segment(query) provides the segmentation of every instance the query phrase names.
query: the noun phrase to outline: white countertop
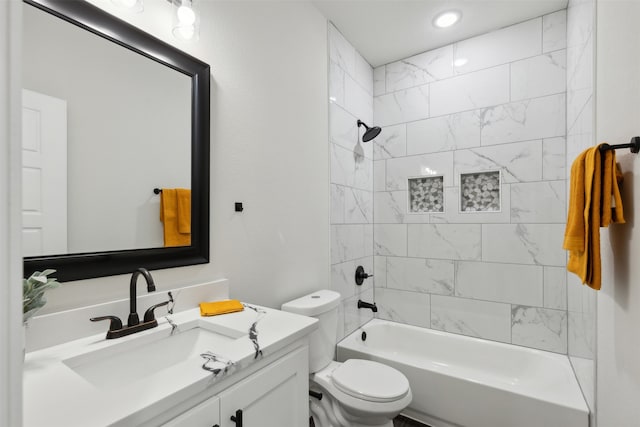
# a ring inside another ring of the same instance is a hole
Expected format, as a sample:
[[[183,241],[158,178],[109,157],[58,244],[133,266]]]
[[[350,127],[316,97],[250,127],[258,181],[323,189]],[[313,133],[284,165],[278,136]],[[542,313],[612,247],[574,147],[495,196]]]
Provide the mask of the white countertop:
[[[192,397],[227,387],[241,372],[262,359],[306,336],[317,328],[317,319],[310,318],[267,308],[258,307],[266,312],[257,323],[258,341],[264,356],[255,359],[256,351],[248,333],[251,326],[258,318],[258,313],[248,308],[241,312],[202,318],[197,308],[170,315],[172,322],[178,326],[176,334],[198,325],[216,331],[231,331],[235,337],[217,348],[204,348],[198,351],[211,351],[235,363],[229,373],[216,377],[201,367],[205,360],[198,355],[186,359],[166,369],[151,373],[144,378],[134,382],[123,380],[122,387],[118,383],[118,368],[114,369],[116,378],[107,386],[95,385],[70,367],[69,360],[100,350],[108,353],[118,346],[135,347],[171,335],[172,328],[165,317],[159,317],[159,327],[121,338],[110,340],[105,339],[106,332],[26,354],[24,369],[24,427],[83,427],[117,425],[132,427],[139,424]]]

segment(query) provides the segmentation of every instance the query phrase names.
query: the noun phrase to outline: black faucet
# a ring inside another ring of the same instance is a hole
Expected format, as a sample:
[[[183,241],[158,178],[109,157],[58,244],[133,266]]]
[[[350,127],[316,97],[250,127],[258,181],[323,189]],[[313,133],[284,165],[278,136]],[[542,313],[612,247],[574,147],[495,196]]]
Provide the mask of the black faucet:
[[[370,309],[375,313],[378,311],[376,303],[370,304],[372,303],[365,302],[361,300],[358,300],[357,306],[359,310],[361,308],[366,308]]]
[[[128,319],[127,326],[129,327],[138,325],[140,323],[138,314],[137,313],[137,297],[136,293],[137,279],[141,274],[145,278],[147,285],[147,292],[153,292],[156,290],[155,285],[153,279],[151,275],[145,268],[140,268],[133,272],[130,282],[130,313]]]
[[[127,325],[123,327],[121,320],[115,316],[102,316],[89,319],[93,321],[110,320],[110,325],[106,336],[107,340],[121,337],[152,328],[157,327],[158,323],[154,315],[154,310],[159,307],[168,305],[172,300],[159,303],[152,306],[145,312],[142,324],[137,313],[137,296],[136,292],[137,280],[140,275],[143,275],[147,283],[147,288],[148,292],[152,292],[156,290],[152,276],[145,268],[140,268],[133,272],[130,283],[130,312]]]

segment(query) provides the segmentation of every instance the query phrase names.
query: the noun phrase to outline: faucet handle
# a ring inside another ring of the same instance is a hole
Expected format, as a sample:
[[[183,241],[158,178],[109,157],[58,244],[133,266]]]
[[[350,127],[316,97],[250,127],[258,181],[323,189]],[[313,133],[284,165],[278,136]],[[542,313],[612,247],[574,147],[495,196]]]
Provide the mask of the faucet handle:
[[[99,317],[89,318],[91,319],[89,320],[93,322],[105,320],[110,320],[109,332],[110,331],[114,331],[119,330],[123,328],[122,322],[118,317],[114,316],[103,316]]]
[[[160,303],[159,303],[152,306],[147,309],[144,315],[143,321],[144,323],[149,322],[155,320],[154,310],[159,307],[167,305],[172,301],[165,301]]]

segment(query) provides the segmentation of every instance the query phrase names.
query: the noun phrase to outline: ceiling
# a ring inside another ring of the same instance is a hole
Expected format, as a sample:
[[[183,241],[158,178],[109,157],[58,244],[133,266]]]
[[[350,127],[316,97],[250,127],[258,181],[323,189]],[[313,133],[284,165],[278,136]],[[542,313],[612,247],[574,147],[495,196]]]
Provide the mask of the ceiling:
[[[362,55],[374,67],[412,56],[419,53],[449,44],[562,9],[566,8],[568,0],[366,0],[311,0],[317,9],[338,28],[341,32]],[[453,9],[462,12],[462,20],[451,28],[443,29],[432,26],[433,19],[441,12]]]

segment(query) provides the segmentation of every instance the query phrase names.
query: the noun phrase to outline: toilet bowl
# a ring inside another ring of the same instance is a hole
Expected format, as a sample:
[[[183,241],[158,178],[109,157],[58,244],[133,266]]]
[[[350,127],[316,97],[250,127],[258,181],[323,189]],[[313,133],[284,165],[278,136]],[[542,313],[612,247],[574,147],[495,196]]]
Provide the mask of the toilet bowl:
[[[320,327],[310,336],[310,390],[317,393],[310,394],[310,411],[313,418],[315,427],[362,427],[366,426],[393,427],[392,419],[411,403],[412,396],[408,380],[402,373],[386,365],[369,360],[351,359],[341,363],[332,360],[337,339],[337,311],[341,296],[334,291],[323,290],[284,304],[281,310],[318,318]]]

